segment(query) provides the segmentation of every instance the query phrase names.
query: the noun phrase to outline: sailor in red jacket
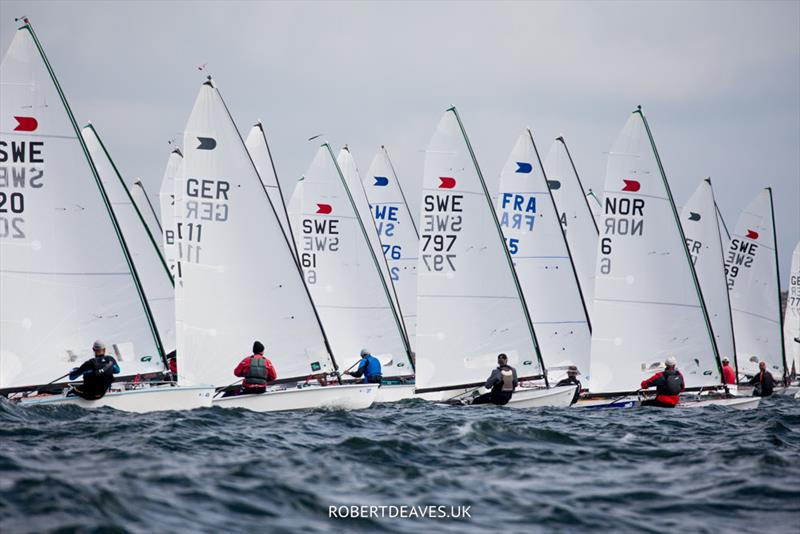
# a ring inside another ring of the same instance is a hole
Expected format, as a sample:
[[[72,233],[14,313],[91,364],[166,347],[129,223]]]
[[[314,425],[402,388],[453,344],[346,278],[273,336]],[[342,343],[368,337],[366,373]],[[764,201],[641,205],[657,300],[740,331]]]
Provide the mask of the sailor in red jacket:
[[[665,366],[665,370],[654,375],[641,383],[642,390],[656,385],[656,398],[642,401],[642,406],[650,406],[670,408],[674,408],[679,402],[679,396],[681,392],[685,390],[685,382],[681,373],[676,368],[678,360],[671,356],[666,359]]]
[[[256,340],[253,345],[253,355],[244,358],[237,366],[234,371],[235,376],[243,377],[242,386],[236,394],[257,394],[265,392],[267,384],[277,378],[276,372],[272,364],[264,355],[265,346],[260,342]]]
[[[722,357],[722,365],[723,383],[727,385],[728,384],[736,384],[736,375],[734,369],[730,365],[730,360],[726,357]]]

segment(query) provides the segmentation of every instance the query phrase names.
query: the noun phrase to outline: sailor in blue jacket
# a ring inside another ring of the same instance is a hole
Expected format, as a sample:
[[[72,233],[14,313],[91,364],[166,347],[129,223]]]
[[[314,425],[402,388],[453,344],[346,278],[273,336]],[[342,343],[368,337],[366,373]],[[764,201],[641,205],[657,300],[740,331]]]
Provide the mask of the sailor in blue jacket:
[[[380,361],[369,353],[368,349],[362,349],[360,354],[361,360],[358,367],[355,371],[346,373],[357,378],[364,376],[364,383],[380,383],[382,378],[381,365]]]

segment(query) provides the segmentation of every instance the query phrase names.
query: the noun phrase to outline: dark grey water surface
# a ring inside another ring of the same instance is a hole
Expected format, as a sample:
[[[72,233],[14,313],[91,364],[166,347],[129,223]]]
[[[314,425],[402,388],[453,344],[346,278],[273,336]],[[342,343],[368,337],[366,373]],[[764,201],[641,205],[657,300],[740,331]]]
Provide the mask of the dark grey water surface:
[[[412,400],[356,412],[315,411],[269,414],[219,408],[138,415],[109,410],[87,411],[72,407],[21,408],[0,400],[0,532],[299,532],[357,531],[372,532],[512,532],[609,530],[615,532],[800,532],[800,400],[772,397],[756,411],[742,412],[717,407],[694,410],[639,409],[595,411],[572,409],[515,410],[493,407],[452,407]],[[420,505],[469,506],[469,519],[329,519],[329,505]]]

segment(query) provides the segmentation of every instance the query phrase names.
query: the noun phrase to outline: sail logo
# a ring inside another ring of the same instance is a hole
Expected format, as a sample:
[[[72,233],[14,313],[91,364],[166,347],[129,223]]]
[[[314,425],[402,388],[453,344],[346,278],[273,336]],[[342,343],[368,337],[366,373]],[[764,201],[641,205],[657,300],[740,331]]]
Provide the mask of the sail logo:
[[[628,179],[623,179],[624,185],[621,191],[630,192],[637,192],[640,190],[641,186],[640,182],[636,180]]]
[[[387,186],[389,182],[388,178],[383,176],[375,176],[374,179],[374,186],[383,187]]]
[[[440,189],[450,189],[454,188],[456,184],[456,180],[452,177],[439,177],[440,183],[438,187]]]
[[[748,229],[746,234],[746,238],[753,240],[757,240],[759,236],[759,233],[755,231]]]
[[[216,139],[209,137],[197,137],[199,144],[197,147],[198,150],[212,150],[216,148],[217,144]]]
[[[516,173],[528,174],[531,173],[533,168],[531,164],[526,162],[516,162],[517,168],[515,172]]]
[[[701,215],[698,213],[694,212],[690,212],[689,217],[688,219],[691,221],[700,221],[701,219]]]
[[[318,203],[316,204],[317,208],[316,213],[319,214],[331,214],[332,212],[332,206],[329,204],[322,203]]]
[[[730,243],[728,251],[725,260],[725,270],[728,288],[730,290],[734,288],[738,276],[742,271],[742,269],[748,269],[752,267],[759,248],[759,244],[739,238],[733,238]],[[748,233],[752,231],[748,230]]]
[[[17,123],[17,125],[14,129],[14,131],[29,132],[35,131],[38,127],[38,123],[37,119],[33,117],[19,116],[13,116]]]
[[[559,190],[561,187],[561,182],[558,180],[547,180],[548,187],[552,190]]]
[[[607,195],[605,198],[604,215],[603,237],[600,241],[600,273],[606,275],[611,274],[612,268],[613,236],[628,236],[637,238],[643,236],[644,224],[644,213],[647,202],[642,198],[631,198],[624,196]],[[639,184],[635,182],[637,191]],[[629,181],[625,180],[627,188]]]

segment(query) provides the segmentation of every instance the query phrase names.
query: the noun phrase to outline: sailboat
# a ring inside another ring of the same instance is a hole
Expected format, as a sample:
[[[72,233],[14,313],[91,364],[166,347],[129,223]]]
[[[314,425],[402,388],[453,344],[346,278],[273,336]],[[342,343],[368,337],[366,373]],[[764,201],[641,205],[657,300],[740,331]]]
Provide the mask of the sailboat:
[[[552,197],[558,210],[561,223],[575,268],[582,296],[590,320],[591,318],[591,307],[594,290],[595,262],[599,230],[592,209],[592,203],[599,207],[594,197],[591,199],[587,196],[565,141],[563,137],[558,137],[552,145],[544,163]]]
[[[532,321],[542,358],[546,366],[549,379],[562,374],[573,364],[586,376],[589,372],[589,355],[591,339],[591,328],[574,264],[552,193],[561,187],[563,178],[552,178],[545,173],[530,129],[526,129],[518,138],[510,155],[501,172],[497,200],[497,214]],[[588,210],[584,208],[585,216],[590,217]]]
[[[379,152],[375,155],[367,172],[362,179],[363,188],[368,202],[370,215],[377,231],[383,255],[388,265],[389,278],[395,289],[408,339],[413,351],[416,329],[416,319],[417,255],[419,236],[416,226],[401,185],[386,148],[382,145]]]
[[[296,258],[296,251],[288,216],[286,204],[273,159],[262,122],[258,121],[252,127],[245,141],[245,145],[255,166],[262,183],[276,211],[282,229],[287,236],[293,253]]]
[[[765,188],[747,207],[739,217],[726,252],[725,266],[732,313],[738,368],[739,373],[752,376],[758,372],[759,361],[764,361],[777,382],[782,382],[788,374],[788,367],[784,350],[776,240],[771,188]]]
[[[338,385],[323,386],[326,375],[338,372],[337,366],[285,234],[280,225],[276,208],[268,196],[242,139],[217,88],[210,78],[202,84],[185,130],[183,168],[175,178],[175,222],[180,231],[176,241],[180,251],[176,266],[176,308],[178,371],[180,384],[209,383],[223,389],[230,384],[236,366],[256,339],[261,341],[278,374],[278,381],[264,393],[214,398],[214,405],[227,408],[238,407],[259,411],[274,411],[323,407],[345,409],[367,408],[374,402],[378,384]]]
[[[716,204],[711,180],[708,178],[702,181],[681,212],[681,222],[688,249],[704,299],[720,358],[726,357],[736,365],[736,354],[730,303],[725,272],[722,238],[716,211]]]
[[[114,197],[105,188],[59,84],[30,23],[24,19],[0,65],[0,110],[2,175],[15,177],[12,182],[4,185],[0,199],[7,206],[0,218],[0,317],[0,393],[21,399],[23,405],[73,404],[88,408],[105,406],[137,412],[170,409],[189,409],[210,404],[213,389],[206,387],[175,387],[171,384],[134,380],[136,375],[158,375],[166,369],[162,339],[129,246],[111,204]],[[35,395],[37,391],[59,391],[68,383],[59,381],[90,357],[93,339],[103,339],[121,368],[121,375],[104,398],[91,401],[63,394]]]
[[[132,184],[129,190],[134,205],[141,215],[146,227],[163,256],[163,241],[161,237],[163,233],[159,216],[142,181],[138,178]]]
[[[103,187],[108,197],[111,208],[117,221],[145,295],[159,334],[164,352],[169,353],[175,350],[174,285],[166,264],[159,250],[156,239],[152,236],[146,225],[142,212],[138,208],[109,153],[93,125],[89,124],[81,130],[82,135]]]
[[[176,265],[179,255],[177,243],[178,231],[175,220],[174,202],[175,192],[175,181],[182,169],[183,163],[183,154],[178,148],[174,148],[170,153],[159,193],[159,201],[162,225],[162,236],[164,259],[170,274],[174,280]]]
[[[793,367],[791,374],[795,376],[800,373],[800,241],[793,251],[784,321],[784,339],[785,351],[788,360]]]
[[[382,257],[378,257],[369,240],[366,224],[361,218],[344,174],[354,172],[355,165],[349,153],[340,156],[343,168],[338,163],[329,145],[325,143],[318,150],[307,172],[297,183],[289,204],[289,218],[294,231],[295,243],[308,288],[326,331],[332,351],[345,369],[353,369],[360,359],[359,353],[364,348],[381,361],[383,378],[397,383],[378,392],[377,402],[386,402],[408,397],[413,394],[413,369],[408,345],[399,315],[393,305],[389,287],[381,273]],[[357,176],[350,179],[356,183]]]
[[[420,222],[420,238],[418,267],[416,368],[417,394],[429,400],[446,400],[474,390],[481,386],[496,364],[498,353],[505,353],[521,380],[542,380],[549,386],[533,327],[494,206],[455,107],[445,112],[426,150]],[[514,407],[551,406],[569,406],[575,386],[556,388],[518,388],[508,405]]]
[[[604,216],[600,225],[595,286],[589,400],[578,405],[611,406],[630,406],[636,403],[641,382],[661,369],[666,357],[676,357],[688,392],[722,387],[721,365],[711,325],[671,192],[646,120],[640,108],[633,112],[609,153],[604,195]],[[714,403],[743,408],[756,406],[758,399],[732,399],[724,398],[692,403],[685,402],[678,406],[698,406]]]

